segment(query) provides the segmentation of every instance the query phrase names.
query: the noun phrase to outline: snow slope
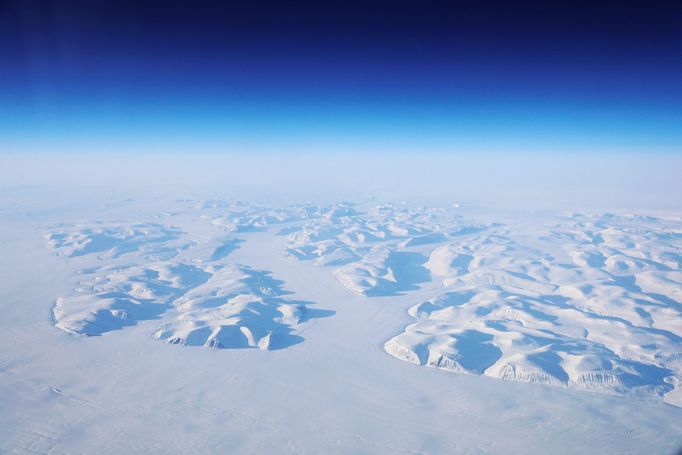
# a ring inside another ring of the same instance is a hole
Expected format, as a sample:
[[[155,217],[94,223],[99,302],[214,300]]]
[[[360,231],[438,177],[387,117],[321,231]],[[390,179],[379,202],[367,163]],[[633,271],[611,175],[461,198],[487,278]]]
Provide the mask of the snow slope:
[[[475,208],[370,202],[273,205],[217,199],[122,199],[106,204],[94,196],[74,210],[33,199],[2,207],[0,285],[0,403],[1,452],[285,453],[672,453],[682,446],[682,318],[682,219],[677,214],[506,212]]]

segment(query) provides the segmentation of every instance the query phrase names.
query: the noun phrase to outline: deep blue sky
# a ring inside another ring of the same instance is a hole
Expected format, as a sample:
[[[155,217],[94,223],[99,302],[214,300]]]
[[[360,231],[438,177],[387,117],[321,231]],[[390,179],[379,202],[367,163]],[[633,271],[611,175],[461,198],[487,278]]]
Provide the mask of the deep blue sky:
[[[193,2],[0,0],[0,146],[6,150],[63,149],[83,147],[185,150],[203,147],[213,150],[283,150],[482,151],[645,151],[682,153],[682,1],[612,2],[490,2],[486,1],[412,2]]]

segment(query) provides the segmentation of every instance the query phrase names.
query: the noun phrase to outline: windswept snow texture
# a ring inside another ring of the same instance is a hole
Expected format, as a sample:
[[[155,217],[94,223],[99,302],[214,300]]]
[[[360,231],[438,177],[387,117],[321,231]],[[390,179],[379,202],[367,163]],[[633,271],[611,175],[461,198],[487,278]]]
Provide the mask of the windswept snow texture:
[[[141,321],[168,318],[152,335],[169,343],[230,349],[254,347],[271,350],[285,348],[303,341],[295,332],[301,322],[330,314],[322,310],[312,311],[305,307],[311,303],[288,299],[282,282],[271,277],[268,272],[241,265],[225,263],[230,254],[243,243],[242,239],[225,237],[219,230],[203,241],[176,242],[186,234],[179,229],[153,224],[105,227],[98,224],[96,228],[79,226],[59,226],[45,236],[58,255],[73,258],[97,253],[89,264],[95,264],[79,271],[85,278],[79,282],[72,295],[58,298],[53,309],[55,326],[70,333],[89,336],[97,336],[137,324]]]
[[[111,270],[80,282],[73,296],[58,298],[53,311],[56,326],[71,333],[94,336],[136,324],[139,320],[158,319],[168,309],[170,304],[187,290],[206,280],[211,274],[195,266],[183,264],[157,263],[148,265],[146,268],[132,267]]]
[[[287,255],[333,268],[332,273],[348,290],[370,297],[392,297],[419,290],[432,296],[410,307],[409,315],[417,320],[384,344],[387,353],[406,361],[461,373],[482,374],[502,379],[567,386],[572,388],[663,397],[670,403],[682,405],[679,379],[682,375],[682,223],[679,218],[667,219],[639,216],[568,214],[531,215],[505,220],[479,214],[471,219],[456,215],[456,210],[412,209],[391,205],[375,207],[360,215],[312,221],[288,235]]]
[[[498,226],[434,248],[425,266],[442,285],[430,298],[411,307],[408,314],[417,320],[384,345],[388,353],[402,360],[463,373],[480,374],[510,380],[559,385],[582,389],[664,396],[669,402],[682,405],[678,379],[682,376],[682,274],[680,270],[680,253],[682,245],[682,224],[679,219],[667,220],[635,216],[587,215],[574,214],[508,226]]]
[[[293,290],[264,270],[231,260],[231,255],[249,241],[232,235],[250,238],[268,233],[281,243],[268,254],[325,267],[347,292],[388,305],[401,301],[413,322],[385,342],[384,348],[390,355],[405,361],[461,373],[485,375],[501,379],[663,399],[682,407],[682,220],[635,215],[560,213],[498,214],[452,207],[444,208],[412,207],[406,204],[305,204],[273,208],[239,202],[214,200],[198,202],[182,200],[179,211],[143,224],[105,223],[53,227],[46,236],[56,253],[78,263],[83,277],[73,294],[58,298],[53,311],[56,327],[76,334],[99,335],[150,320],[159,320],[152,336],[172,344],[231,349],[243,348],[282,349],[301,343],[300,326],[311,318],[334,313],[308,309],[310,303],[292,299]]]
[[[98,254],[100,258],[117,258],[127,253],[139,252],[150,258],[173,258],[178,252],[174,246],[178,245],[176,241],[183,234],[178,228],[153,223],[146,223],[127,226],[104,226],[98,225],[83,227],[77,230],[77,226],[58,226],[45,237],[56,250],[58,255],[74,257],[92,254]],[[189,245],[180,243],[178,248],[185,249]]]
[[[424,209],[410,209],[388,205],[374,207],[368,214],[326,218],[308,223],[300,230],[290,234],[286,253],[301,260],[313,260],[317,265],[340,266],[333,271],[335,277],[351,291],[368,296],[382,296],[399,295],[411,290],[418,289],[420,284],[430,281],[430,273],[424,266],[427,259],[421,252],[405,251],[411,247],[429,245],[448,239],[439,218],[444,218],[459,229],[463,228],[457,220],[450,217],[439,217],[439,211]]]
[[[261,232],[274,225],[321,218],[328,219],[335,219],[356,214],[355,210],[348,204],[344,203],[336,204],[319,204],[309,203],[287,208],[272,208],[256,205],[251,205],[241,202],[213,201],[205,201],[200,203],[191,205],[195,208],[204,209],[210,209],[211,224],[229,232]]]
[[[264,272],[244,267],[236,267],[228,266],[214,273],[209,280],[188,292],[175,302],[178,315],[172,321],[161,326],[154,336],[169,343],[220,348],[240,348],[257,347],[261,349],[280,349],[299,343],[303,339],[292,333],[295,327],[306,318],[306,308],[304,302],[292,301],[284,297],[288,293],[282,289],[282,282],[274,279]]]

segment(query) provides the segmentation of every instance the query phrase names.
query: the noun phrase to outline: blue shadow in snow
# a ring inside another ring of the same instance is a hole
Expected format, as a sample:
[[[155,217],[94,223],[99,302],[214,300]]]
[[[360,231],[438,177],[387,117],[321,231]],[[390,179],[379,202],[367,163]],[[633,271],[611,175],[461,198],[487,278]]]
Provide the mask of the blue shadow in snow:
[[[407,252],[391,252],[386,261],[386,266],[391,269],[395,281],[384,279],[380,280],[376,287],[369,289],[365,294],[370,297],[387,296],[395,296],[400,295],[405,292],[419,289],[419,284],[431,281],[430,272],[422,265],[427,261],[427,257],[419,253]]]

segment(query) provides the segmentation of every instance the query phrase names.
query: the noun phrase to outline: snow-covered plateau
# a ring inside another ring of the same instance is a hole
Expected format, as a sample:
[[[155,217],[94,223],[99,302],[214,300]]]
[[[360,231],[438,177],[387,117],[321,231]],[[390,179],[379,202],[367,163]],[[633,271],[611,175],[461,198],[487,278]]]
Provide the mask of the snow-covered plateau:
[[[0,200],[0,453],[675,453],[682,445],[682,216],[672,212],[500,210],[467,203],[427,204],[368,197],[345,201],[277,203],[252,200],[183,198],[97,199],[70,208],[10,195]]]

